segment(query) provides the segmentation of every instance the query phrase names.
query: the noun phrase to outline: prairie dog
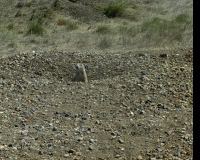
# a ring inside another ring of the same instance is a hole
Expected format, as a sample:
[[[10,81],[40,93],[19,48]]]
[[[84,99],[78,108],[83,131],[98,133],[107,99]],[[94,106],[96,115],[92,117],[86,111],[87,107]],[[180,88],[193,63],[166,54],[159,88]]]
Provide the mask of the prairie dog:
[[[73,80],[76,81],[81,82],[79,81],[83,82],[88,83],[88,80],[85,68],[86,67],[82,64],[79,63],[75,65],[76,72],[75,76]]]

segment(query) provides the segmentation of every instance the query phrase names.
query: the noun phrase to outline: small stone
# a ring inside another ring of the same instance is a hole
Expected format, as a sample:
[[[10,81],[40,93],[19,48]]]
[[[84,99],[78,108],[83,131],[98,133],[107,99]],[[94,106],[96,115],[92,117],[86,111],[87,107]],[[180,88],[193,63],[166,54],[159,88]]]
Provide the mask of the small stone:
[[[115,157],[116,158],[120,158],[121,157],[118,153]]]
[[[57,128],[55,127],[54,126],[52,130],[54,131],[57,131]]]
[[[156,160],[156,158],[150,158],[150,160]]]
[[[121,139],[120,139],[117,141],[121,144],[123,144],[125,142]]]
[[[168,109],[167,105],[165,104],[163,104],[163,109]]]
[[[146,111],[142,110],[141,109],[140,114],[144,115],[142,114],[145,114],[145,112]]]
[[[94,146],[90,145],[88,149],[90,150],[94,150]]]
[[[94,143],[96,141],[94,139],[90,139],[89,141],[90,143]]]
[[[0,145],[0,150],[4,149],[5,147],[2,145]]]
[[[42,155],[42,151],[39,151],[38,154],[41,155]]]
[[[77,152],[76,154],[77,156],[81,156],[82,155],[81,152]]]
[[[70,153],[75,153],[75,150],[71,149],[67,152]]]
[[[68,153],[63,155],[65,156],[63,157],[68,158],[70,155]]]
[[[80,137],[76,140],[78,141],[82,141],[83,139],[83,137]]]
[[[53,145],[52,143],[48,143],[47,146],[50,147]]]
[[[13,147],[13,145],[11,144],[9,144],[8,147]]]
[[[174,152],[174,156],[180,157],[178,156],[180,156],[180,152],[179,151],[175,151],[177,152]]]
[[[143,158],[140,154],[137,158],[137,160],[143,160]]]

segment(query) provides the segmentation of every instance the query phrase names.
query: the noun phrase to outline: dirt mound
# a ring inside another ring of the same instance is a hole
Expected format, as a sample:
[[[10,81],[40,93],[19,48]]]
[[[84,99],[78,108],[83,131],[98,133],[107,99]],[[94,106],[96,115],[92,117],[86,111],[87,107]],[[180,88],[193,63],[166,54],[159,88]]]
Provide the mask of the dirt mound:
[[[193,112],[192,108],[193,102],[193,73],[192,62],[193,49],[185,49],[183,50],[171,50],[155,52],[137,53],[128,52],[119,54],[99,53],[83,53],[75,52],[67,53],[54,51],[46,53],[23,54],[1,59],[0,64],[0,117],[1,121],[0,128],[0,157],[4,159],[121,159],[147,159],[151,158],[164,159],[192,159],[193,150],[193,125],[192,116]],[[73,82],[72,79],[75,73],[73,66],[78,63],[82,63],[86,66],[89,83]]]

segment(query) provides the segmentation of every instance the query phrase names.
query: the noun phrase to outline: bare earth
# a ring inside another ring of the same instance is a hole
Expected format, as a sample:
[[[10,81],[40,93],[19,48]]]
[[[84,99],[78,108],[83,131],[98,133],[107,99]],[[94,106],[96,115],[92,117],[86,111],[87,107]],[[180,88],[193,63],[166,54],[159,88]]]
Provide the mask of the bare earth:
[[[193,49],[189,48],[185,49],[166,50],[143,52],[129,52],[117,54],[103,53],[92,53],[88,52],[84,53],[75,52],[65,53],[56,51],[39,53],[22,54],[0,59],[0,159],[25,159],[30,160],[49,159],[104,160],[121,159],[125,160],[144,159],[163,159],[170,160],[192,159],[193,153]],[[80,82],[73,82],[72,80],[75,73],[73,66],[78,63],[83,63],[86,67],[89,81],[87,84]]]

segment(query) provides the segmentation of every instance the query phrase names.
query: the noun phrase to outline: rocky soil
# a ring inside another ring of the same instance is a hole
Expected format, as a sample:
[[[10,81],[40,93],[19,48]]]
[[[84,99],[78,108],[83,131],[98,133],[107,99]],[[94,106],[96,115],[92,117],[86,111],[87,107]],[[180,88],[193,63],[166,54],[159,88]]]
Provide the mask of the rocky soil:
[[[49,159],[103,160],[122,159],[120,160],[148,159],[152,160],[161,159],[171,160],[192,159],[193,153],[193,49],[184,49],[141,52],[131,52],[115,54],[105,53],[81,53],[75,52],[71,53],[54,51],[48,53],[44,52],[38,52],[26,54],[22,54],[0,59],[0,159],[26,159],[30,160]],[[72,81],[75,71],[73,66],[78,63],[82,63],[86,66],[89,82],[87,83]]]

